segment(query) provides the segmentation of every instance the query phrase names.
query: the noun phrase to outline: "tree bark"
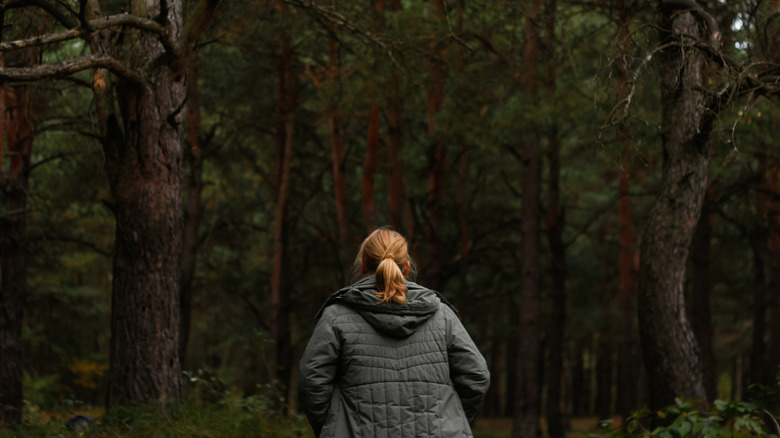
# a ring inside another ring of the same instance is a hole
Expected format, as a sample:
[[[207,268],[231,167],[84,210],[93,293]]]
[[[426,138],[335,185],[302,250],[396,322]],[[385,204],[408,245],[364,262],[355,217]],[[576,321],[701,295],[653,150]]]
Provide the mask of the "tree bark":
[[[194,277],[197,257],[198,235],[201,213],[201,196],[203,188],[203,154],[201,134],[201,122],[200,111],[201,93],[197,80],[197,72],[194,63],[190,68],[187,80],[187,135],[189,146],[188,160],[190,165],[185,210],[182,242],[180,308],[181,319],[179,353],[182,366],[185,367],[191,324],[191,306],[193,291],[192,285]]]
[[[630,191],[630,180],[631,160],[622,154],[623,156],[618,174],[618,208],[620,253],[619,254],[619,267],[620,289],[618,299],[618,306],[620,314],[618,342],[617,381],[618,387],[616,405],[616,409],[622,418],[628,418],[632,412],[638,408],[637,381],[639,374],[636,363],[638,352],[638,341],[636,333],[634,302],[633,271],[632,219]],[[621,101],[628,98],[629,92],[627,59],[630,42],[628,11],[623,0],[620,0],[618,6],[618,41],[620,57],[617,63],[618,73],[618,94]],[[631,133],[628,124],[624,123],[619,127],[618,136],[622,147],[629,147],[631,143]]]
[[[711,212],[709,196],[705,194],[702,210],[692,239],[691,248],[692,275],[693,281],[691,297],[694,305],[690,306],[691,322],[696,339],[701,350],[705,389],[707,394],[707,401],[712,402],[716,397],[715,359],[713,344],[713,331],[711,319],[710,300],[712,286],[711,275],[711,245],[713,213]]]
[[[378,103],[372,102],[369,108],[367,143],[367,149],[363,169],[362,189],[363,199],[363,212],[365,220],[366,230],[369,234],[378,227],[376,212],[375,187],[375,176],[377,163],[380,135],[379,131],[381,114],[381,109]]]
[[[282,28],[278,35],[277,72],[277,107],[276,140],[277,144],[275,202],[273,229],[273,246],[270,307],[271,313],[270,323],[272,340],[274,344],[270,349],[268,363],[271,383],[286,397],[291,375],[292,355],[290,336],[289,295],[286,291],[286,276],[287,206],[295,124],[295,113],[297,102],[297,83],[292,61],[293,51],[289,29]],[[280,2],[280,10],[284,21],[287,12],[286,6]]]
[[[563,233],[565,217],[561,204],[560,181],[561,164],[560,159],[561,146],[556,125],[549,128],[547,135],[548,173],[548,203],[546,223],[546,235],[551,256],[550,279],[550,309],[549,322],[547,326],[548,364],[545,370],[547,374],[547,388],[546,415],[548,434],[549,438],[563,438],[567,429],[562,401],[563,357],[566,314],[566,246],[563,240]],[[556,45],[556,0],[545,1],[546,53],[546,75],[545,85],[547,97],[550,102],[555,101],[557,74],[555,59]]]
[[[539,283],[540,285],[539,239],[541,207],[540,203],[541,183],[541,152],[534,136],[527,132],[523,140],[524,173],[522,179],[521,232],[522,239],[521,286],[518,315],[520,336],[517,345],[519,360],[515,371],[517,374],[514,392],[515,401],[514,418],[512,438],[536,438],[539,432],[540,404],[538,376],[539,372],[540,313],[541,309]],[[525,68],[523,77],[524,93],[527,99],[535,99],[536,90],[536,67],[539,49],[539,34],[538,21],[541,6],[540,1],[534,1],[526,18],[524,35],[523,56]]]
[[[156,38],[141,32],[137,37],[128,39],[128,48],[136,68],[149,70],[147,80],[142,84],[132,84],[120,79],[117,88],[123,124],[123,136],[114,117],[108,121],[108,140],[104,143],[107,175],[115,201],[116,235],[114,254],[112,310],[112,329],[108,407],[155,401],[177,404],[181,397],[181,369],[179,357],[179,322],[180,265],[182,230],[182,185],[181,178],[182,146],[184,142],[184,115],[180,110],[186,96],[186,78],[172,70],[170,65],[151,61],[163,56],[164,50]],[[168,2],[167,27],[171,37],[177,37],[183,24],[183,2]],[[143,4],[133,3],[132,13],[154,15],[160,12],[159,2],[150,10]]]
[[[585,359],[589,354],[586,344],[590,339],[587,337],[582,337],[576,341],[574,361],[572,369],[572,415],[576,417],[590,415],[591,385],[590,369],[589,369]]]
[[[612,390],[612,359],[613,343],[611,337],[612,331],[610,326],[607,331],[598,334],[596,349],[596,388],[595,411],[598,419],[602,420],[611,418]]]
[[[387,119],[387,160],[389,172],[388,179],[388,208],[391,226],[397,230],[402,230],[403,206],[402,198],[404,187],[403,181],[402,166],[400,160],[400,152],[402,147],[401,134],[401,109],[400,98],[396,96],[388,96],[386,115]]]
[[[27,247],[26,226],[26,215],[29,180],[30,160],[34,137],[31,89],[27,86],[22,86],[12,91],[0,87],[0,99],[4,110],[1,115],[4,129],[0,129],[0,135],[6,135],[10,162],[8,175],[3,175],[0,166],[0,193],[5,209],[0,218],[0,304],[0,358],[0,411],[0,423],[17,424],[22,420],[22,340],[23,312],[26,294]],[[0,155],[5,154],[3,143],[0,139]]]
[[[426,63],[431,76],[428,81],[426,98],[428,134],[431,142],[428,149],[428,163],[427,192],[425,206],[425,230],[427,234],[427,250],[425,254],[424,268],[422,272],[426,279],[426,284],[434,290],[439,290],[443,282],[442,275],[444,264],[444,257],[442,253],[441,228],[442,201],[446,174],[445,170],[447,161],[445,143],[441,125],[438,120],[444,104],[446,73],[446,65],[436,57],[443,57],[444,51],[433,46],[431,50],[435,53]],[[436,16],[441,22],[445,20],[444,0],[433,0],[436,11]]]
[[[651,407],[656,408],[673,403],[676,396],[704,400],[706,396],[700,351],[685,311],[683,288],[685,265],[694,228],[699,216],[707,183],[708,159],[708,142],[712,127],[712,115],[705,112],[702,84],[702,56],[694,46],[699,33],[696,17],[689,11],[672,10],[662,5],[661,44],[672,44],[660,53],[659,66],[661,77],[662,102],[663,170],[661,190],[651,211],[643,233],[640,249],[639,288],[639,326],[645,364],[650,382]]]
[[[771,293],[767,298],[769,303],[768,307],[769,317],[769,340],[767,360],[768,375],[767,384],[772,385],[777,384],[780,377],[780,225],[778,221],[780,217],[780,179],[778,175],[778,168],[775,166],[768,170],[766,179],[769,193],[773,200],[768,204],[768,214],[770,233],[768,244],[769,270],[768,289]]]
[[[363,205],[363,213],[367,234],[372,232],[379,226],[376,214],[375,180],[380,140],[380,126],[382,110],[377,98],[377,87],[375,78],[369,78],[369,105],[367,129],[367,147],[363,167],[362,189]],[[380,31],[384,24],[384,14],[386,10],[386,0],[380,0],[375,4],[374,27]],[[379,70],[375,64],[372,74],[376,75]]]
[[[340,120],[336,97],[333,97],[327,110],[331,144],[334,191],[337,214],[337,222],[341,255],[340,260],[343,270],[342,284],[348,282],[350,265],[349,260],[351,254],[348,239],[346,179],[343,167],[345,164]],[[339,71],[338,42],[334,31],[329,28],[328,63],[328,71],[330,86],[335,89],[341,85],[338,83],[340,75]]]

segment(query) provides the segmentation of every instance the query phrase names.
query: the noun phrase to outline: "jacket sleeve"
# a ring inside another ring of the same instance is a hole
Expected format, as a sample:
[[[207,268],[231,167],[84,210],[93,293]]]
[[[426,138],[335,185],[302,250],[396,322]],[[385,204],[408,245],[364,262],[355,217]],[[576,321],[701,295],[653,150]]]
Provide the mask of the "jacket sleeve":
[[[319,436],[326,421],[338,368],[340,352],[340,344],[333,325],[335,315],[332,306],[325,309],[315,328],[299,364],[298,390],[300,403],[313,429],[315,436]]]
[[[486,395],[490,382],[490,374],[485,360],[458,318],[448,306],[443,306],[447,312],[448,334],[448,351],[450,375],[456,391],[460,398],[469,423],[473,421]]]

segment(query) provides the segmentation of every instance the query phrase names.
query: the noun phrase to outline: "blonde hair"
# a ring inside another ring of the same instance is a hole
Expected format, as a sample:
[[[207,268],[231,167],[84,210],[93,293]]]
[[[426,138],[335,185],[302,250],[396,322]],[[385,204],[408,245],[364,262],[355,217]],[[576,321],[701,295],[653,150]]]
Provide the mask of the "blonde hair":
[[[355,269],[364,272],[374,272],[377,290],[376,296],[381,299],[380,303],[390,302],[399,303],[405,303],[407,288],[404,283],[405,277],[402,270],[411,262],[408,252],[408,245],[406,239],[400,234],[393,230],[386,228],[379,228],[370,234],[361,245],[355,263]]]

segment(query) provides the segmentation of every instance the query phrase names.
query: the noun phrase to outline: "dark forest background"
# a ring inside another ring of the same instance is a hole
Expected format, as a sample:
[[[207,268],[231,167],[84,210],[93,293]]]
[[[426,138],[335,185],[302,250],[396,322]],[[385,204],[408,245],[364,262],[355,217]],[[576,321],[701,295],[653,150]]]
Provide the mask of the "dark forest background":
[[[780,193],[777,140],[780,39],[780,3],[776,0],[721,1],[539,0],[376,0],[368,1],[252,0],[242,1],[4,0],[0,7],[0,135],[0,411],[9,423],[21,420],[21,400],[47,410],[68,403],[107,407],[187,399],[203,380],[240,396],[262,395],[294,414],[296,365],[323,299],[350,281],[352,262],[362,238],[383,224],[407,235],[417,268],[416,281],[443,293],[454,305],[490,365],[493,383],[481,417],[513,417],[513,436],[535,437],[542,417],[550,437],[562,437],[569,417],[607,417],[674,403],[675,398],[748,400],[751,384],[775,384],[780,358]]]

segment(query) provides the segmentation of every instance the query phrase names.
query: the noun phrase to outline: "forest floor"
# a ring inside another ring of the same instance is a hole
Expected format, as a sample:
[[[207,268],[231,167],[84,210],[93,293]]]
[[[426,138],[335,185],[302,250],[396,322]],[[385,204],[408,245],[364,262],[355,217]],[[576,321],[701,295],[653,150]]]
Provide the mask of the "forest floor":
[[[249,429],[256,432],[267,428],[266,432],[255,436],[268,437],[286,437],[299,436],[310,437],[308,425],[302,418],[294,424],[274,420],[261,420],[265,416],[246,415],[244,409],[230,410],[221,406],[198,409],[185,409],[180,416],[161,418],[153,413],[138,411],[133,423],[115,422],[81,431],[79,435],[85,438],[128,437],[132,438],[153,436],[166,437],[170,436],[183,437],[196,436],[201,437],[246,436],[242,433]],[[98,424],[103,423],[103,409],[83,409],[76,412],[45,411],[32,408],[27,411],[27,425],[16,433],[0,430],[0,438],[32,437],[37,438],[66,437],[74,435],[64,428],[64,423],[75,414],[88,415],[96,419]],[[597,417],[579,417],[570,420],[566,438],[585,438],[594,434],[605,436],[620,425],[620,417],[613,417],[610,429],[600,427]],[[511,434],[512,418],[478,418],[473,428],[474,438],[509,438]],[[542,419],[542,437],[547,438],[546,427]]]
[[[473,429],[474,438],[508,438],[511,436],[512,418],[478,418]],[[566,434],[566,438],[582,438],[594,433],[599,432],[604,434],[610,429],[605,429],[599,426],[599,420],[595,417],[584,417],[570,419],[569,428]],[[611,430],[620,426],[620,417],[612,417],[612,421]],[[542,422],[543,436],[547,437],[546,431]]]

